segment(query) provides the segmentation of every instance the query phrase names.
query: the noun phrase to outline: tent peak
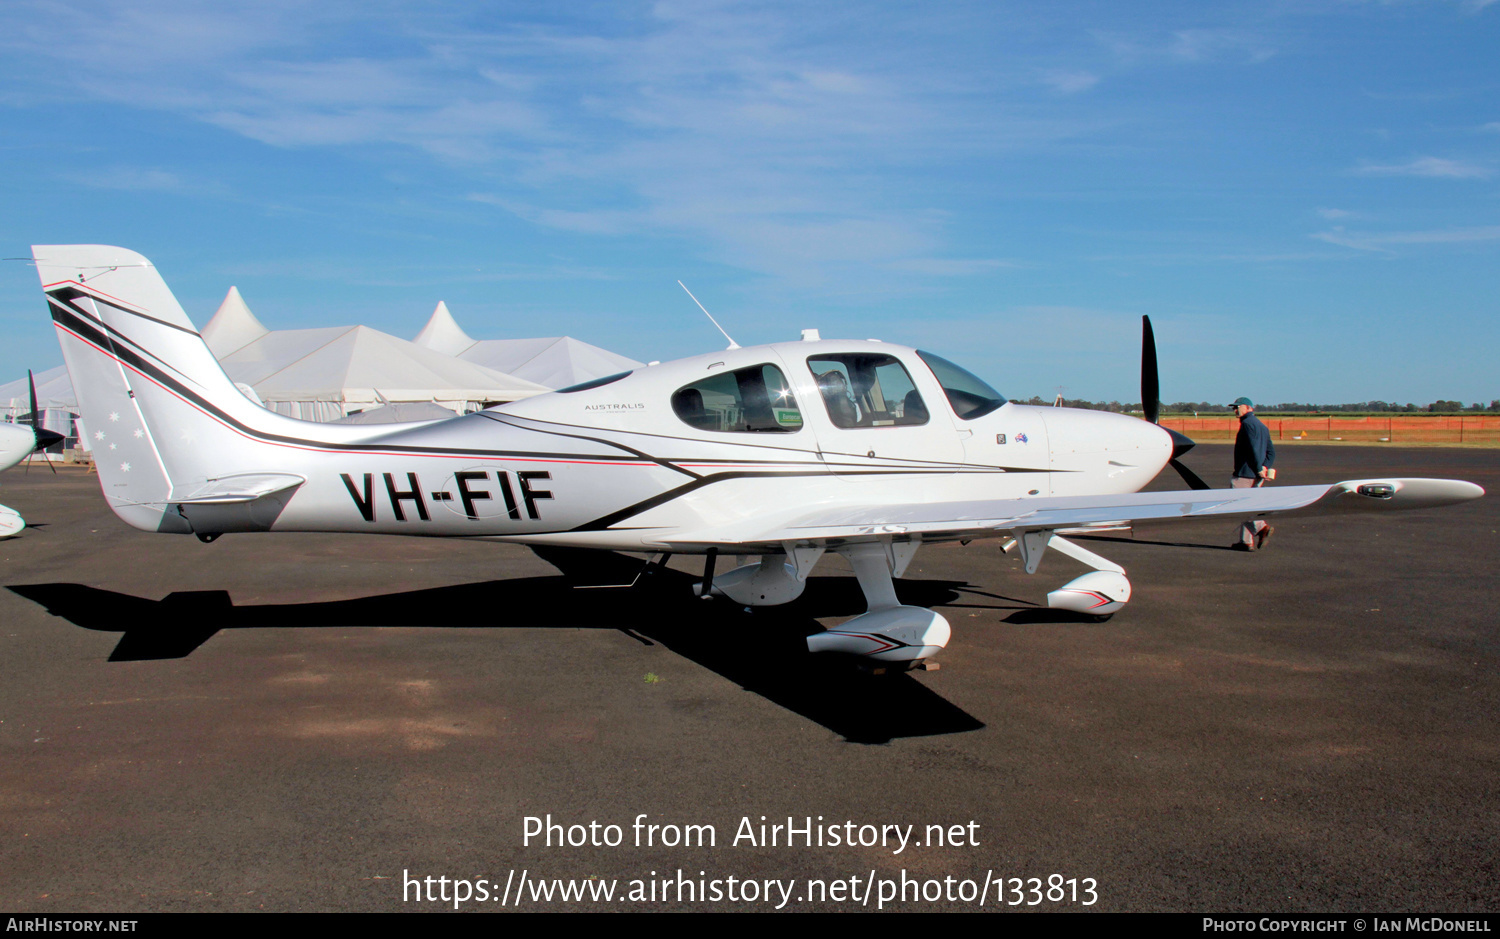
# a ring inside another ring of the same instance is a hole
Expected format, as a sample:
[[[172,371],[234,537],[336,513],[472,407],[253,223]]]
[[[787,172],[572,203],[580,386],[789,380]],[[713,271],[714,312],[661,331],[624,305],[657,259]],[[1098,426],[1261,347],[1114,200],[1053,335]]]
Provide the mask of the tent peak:
[[[475,344],[475,340],[468,336],[455,321],[444,301],[439,301],[428,322],[414,340],[417,345],[450,355],[458,355]]]
[[[202,337],[216,357],[221,359],[269,333],[268,329],[255,317],[235,286],[231,286],[214,316],[201,332]]]

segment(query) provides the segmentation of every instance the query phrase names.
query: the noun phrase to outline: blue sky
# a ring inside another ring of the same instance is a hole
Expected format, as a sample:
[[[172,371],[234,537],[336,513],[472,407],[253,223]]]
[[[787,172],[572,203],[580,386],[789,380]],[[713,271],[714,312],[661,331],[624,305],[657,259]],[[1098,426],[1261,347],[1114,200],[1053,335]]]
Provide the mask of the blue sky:
[[[1151,314],[1160,345],[1165,400],[1489,401],[1500,396],[1500,4],[1492,0],[1091,3],[346,3],[11,0],[0,7],[0,254],[25,257],[33,243],[115,243],[148,255],[201,326],[233,283],[270,328],[365,324],[412,338],[440,299],[475,338],[570,334],[645,361],[710,351],[723,341],[675,283],[680,277],[742,345],[795,338],[799,330],[920,345],[969,366],[1011,397],[1138,398],[1139,315]],[[0,380],[61,363],[32,267],[0,261]]]

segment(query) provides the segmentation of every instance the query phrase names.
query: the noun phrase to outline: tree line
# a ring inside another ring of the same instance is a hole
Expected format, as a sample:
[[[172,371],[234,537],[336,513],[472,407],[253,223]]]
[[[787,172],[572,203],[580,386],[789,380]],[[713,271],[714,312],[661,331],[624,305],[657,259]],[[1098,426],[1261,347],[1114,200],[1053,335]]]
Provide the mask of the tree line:
[[[1440,400],[1425,404],[1388,402],[1377,400],[1353,403],[1323,404],[1289,402],[1276,404],[1258,404],[1255,409],[1257,414],[1325,413],[1395,414],[1404,413],[1462,414],[1500,412],[1500,398],[1485,405],[1476,402],[1468,405],[1456,400]],[[1120,413],[1140,413],[1144,410],[1139,402],[1098,402],[1064,398],[1061,403],[1064,407],[1109,411]],[[1162,413],[1188,413],[1201,414],[1228,413],[1227,403],[1195,402],[1182,402],[1162,403]],[[1034,396],[1029,399],[1014,402],[1020,404],[1046,406],[1054,404],[1055,400]]]

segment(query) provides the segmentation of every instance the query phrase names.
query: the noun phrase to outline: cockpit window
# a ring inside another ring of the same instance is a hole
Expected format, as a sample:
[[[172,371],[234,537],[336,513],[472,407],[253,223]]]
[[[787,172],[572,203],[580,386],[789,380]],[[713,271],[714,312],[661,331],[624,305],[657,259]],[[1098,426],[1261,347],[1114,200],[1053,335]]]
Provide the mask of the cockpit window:
[[[981,379],[957,365],[932,353],[918,350],[918,354],[931,369],[942,387],[955,413],[960,419],[973,420],[995,411],[1006,403],[1006,399]]]
[[[698,429],[727,432],[791,433],[801,429],[802,417],[793,393],[781,370],[771,363],[726,372],[721,372],[679,389],[671,398],[673,410],[682,421]]]
[[[929,417],[928,410],[904,366],[893,356],[882,354],[855,354],[851,353],[808,358],[808,364],[816,380],[831,421],[840,428],[916,425],[927,424]]]

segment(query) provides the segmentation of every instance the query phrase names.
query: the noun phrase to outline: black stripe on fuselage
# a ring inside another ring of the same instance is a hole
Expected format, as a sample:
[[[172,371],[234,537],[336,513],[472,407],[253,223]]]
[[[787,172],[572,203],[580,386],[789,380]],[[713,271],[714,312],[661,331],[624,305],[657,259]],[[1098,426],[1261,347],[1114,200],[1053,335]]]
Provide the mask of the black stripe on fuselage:
[[[352,452],[404,452],[427,455],[486,456],[544,459],[602,460],[653,463],[658,461],[640,456],[628,448],[610,444],[625,452],[600,454],[559,452],[517,451],[363,443],[343,443],[273,434],[247,425],[227,413],[144,357],[150,354],[122,335],[118,338],[103,330],[107,327],[68,304],[54,302],[52,315],[55,322],[85,341],[104,349],[223,423],[249,436],[266,442]]]
[[[746,471],[719,473],[703,477],[593,520],[569,530],[573,532],[595,531],[607,529],[619,522],[670,502],[682,496],[714,483],[744,478],[799,477],[819,477],[832,475],[822,471],[768,471]],[[909,475],[952,475],[951,472],[936,470],[863,470],[839,474],[840,476]]]
[[[716,474],[699,478],[680,486],[575,527],[570,531],[577,532],[604,530],[619,522],[674,500],[691,492],[711,484],[731,479],[761,477],[802,477],[827,475],[821,471],[745,471]]]
[[[915,471],[921,473],[939,472],[952,473],[1048,473],[1050,469],[1032,467],[979,465],[938,461],[904,460],[899,463],[882,464],[879,472]],[[739,458],[716,458],[692,456],[676,457],[648,457],[655,461],[671,464],[681,472],[691,473],[684,468],[675,466],[676,462],[741,465],[750,464],[780,465],[814,462],[812,451],[727,440],[724,445],[800,454],[803,458],[794,460]],[[480,412],[482,416],[522,429],[542,433],[557,433],[563,436],[580,436],[552,430],[548,427],[530,427],[531,423],[598,432],[595,428],[511,414]],[[828,462],[828,457],[862,457],[858,454],[816,450],[816,458],[838,475],[860,474],[869,470],[870,463]],[[638,437],[645,437],[677,443],[705,443],[703,439],[637,431],[620,431]],[[603,438],[585,436],[581,438],[622,447],[626,446]],[[1060,470],[1056,472],[1077,472],[1073,470]],[[847,472],[837,467],[850,467]],[[709,439],[708,443],[720,443]]]
[[[696,473],[665,459],[659,458],[645,452],[620,443],[582,434],[571,434],[558,431],[529,428],[506,419],[506,415],[496,414],[481,410],[480,416],[508,426],[534,433],[542,433],[599,443],[620,448],[641,458],[696,479],[703,478],[702,474]]]

